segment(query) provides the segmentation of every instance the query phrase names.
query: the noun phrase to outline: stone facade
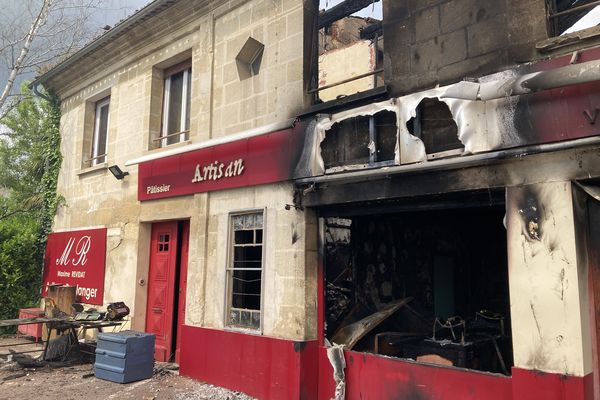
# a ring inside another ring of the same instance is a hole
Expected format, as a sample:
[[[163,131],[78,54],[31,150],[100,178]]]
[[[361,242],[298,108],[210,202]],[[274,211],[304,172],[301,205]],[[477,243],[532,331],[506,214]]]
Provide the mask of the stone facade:
[[[225,280],[228,216],[233,210],[266,209],[267,225],[265,232],[269,244],[265,260],[263,330],[266,335],[300,340],[315,337],[315,271],[316,258],[314,218],[307,212],[285,210],[284,205],[292,200],[292,184],[282,184],[230,190],[141,203],[137,199],[137,167],[128,168],[131,175],[124,180],[116,180],[106,168],[110,165],[124,166],[127,161],[147,155],[158,155],[166,149],[153,149],[161,124],[164,69],[186,58],[192,58],[192,78],[189,140],[169,147],[176,148],[287,120],[294,117],[305,107],[303,93],[303,9],[301,1],[282,0],[218,1],[202,7],[191,1],[180,1],[155,15],[46,82],[47,86],[55,88],[62,101],[62,153],[64,157],[57,188],[64,199],[55,220],[54,231],[100,226],[108,228],[104,303],[123,301],[132,307],[132,328],[145,330],[146,287],[140,283],[147,281],[151,224],[156,221],[190,219],[188,307],[186,322],[193,325],[222,328],[224,323]],[[92,134],[94,102],[110,95],[107,163],[92,167],[85,164]],[[266,45],[259,74],[244,80],[239,80],[235,57],[249,36]]]

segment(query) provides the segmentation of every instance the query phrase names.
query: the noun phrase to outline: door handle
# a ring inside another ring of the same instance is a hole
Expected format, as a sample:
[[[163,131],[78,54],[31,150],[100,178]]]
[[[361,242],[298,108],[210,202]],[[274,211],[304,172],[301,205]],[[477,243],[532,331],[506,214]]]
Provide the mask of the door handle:
[[[152,310],[155,313],[162,313],[162,309],[160,308],[153,307]]]

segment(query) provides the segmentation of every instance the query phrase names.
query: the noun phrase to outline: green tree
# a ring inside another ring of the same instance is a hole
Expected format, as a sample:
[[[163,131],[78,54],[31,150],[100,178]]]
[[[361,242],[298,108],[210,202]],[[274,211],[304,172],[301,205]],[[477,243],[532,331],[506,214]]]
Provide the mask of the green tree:
[[[44,251],[48,232],[49,232],[59,199],[56,193],[56,183],[61,160],[59,126],[60,114],[59,103],[53,95],[44,99],[27,95],[27,99],[15,106],[0,122],[5,128],[0,141],[0,319],[15,318],[18,308],[35,306],[39,300]],[[24,84],[22,91],[27,93],[29,89]]]

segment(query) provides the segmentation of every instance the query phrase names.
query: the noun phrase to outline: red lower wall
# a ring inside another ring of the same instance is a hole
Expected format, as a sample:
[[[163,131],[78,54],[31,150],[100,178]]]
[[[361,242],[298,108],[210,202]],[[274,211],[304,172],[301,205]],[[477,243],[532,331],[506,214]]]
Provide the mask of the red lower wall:
[[[508,400],[512,398],[511,378],[493,374],[473,372],[460,369],[433,366],[397,359],[362,353],[346,352],[346,400],[356,399],[367,400],[395,399],[418,400],[434,399],[453,400]],[[333,379],[333,370],[329,362],[324,348],[319,348],[319,399],[330,399],[333,395],[335,387]]]
[[[317,341],[299,342],[234,332],[182,326],[180,374],[223,387],[240,391],[261,399],[310,400],[317,399],[328,400],[333,397],[335,387],[332,368],[327,357],[325,348],[317,346]],[[349,351],[345,353],[346,365],[346,400],[389,399],[424,400],[593,400],[592,373],[582,378],[513,368],[512,377],[448,367],[428,365],[405,360]]]
[[[584,377],[576,377],[557,374],[551,374],[535,371],[513,368],[512,373],[512,378],[513,400],[594,400],[593,377],[592,372]]]
[[[317,395],[317,350],[316,341],[298,342],[242,333],[194,327],[183,325],[181,335],[181,349],[180,370],[181,374],[195,379],[226,388],[243,392],[260,399],[283,399],[287,400],[300,399],[315,399]]]
[[[512,377],[448,367],[428,365],[410,361],[350,351],[345,353],[346,367],[346,400],[392,399],[423,400],[593,400],[592,373],[583,378],[512,368]],[[332,399],[336,385],[333,380],[333,371],[324,348],[320,347],[318,352],[319,364],[319,381],[318,386],[319,400]]]

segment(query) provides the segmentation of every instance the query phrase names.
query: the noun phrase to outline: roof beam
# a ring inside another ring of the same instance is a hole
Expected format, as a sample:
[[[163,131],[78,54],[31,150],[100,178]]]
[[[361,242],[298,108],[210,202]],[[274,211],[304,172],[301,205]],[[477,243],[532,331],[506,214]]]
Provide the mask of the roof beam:
[[[351,15],[376,2],[380,1],[382,0],[346,0],[341,3],[322,13],[319,17],[319,29],[329,25],[334,22],[338,20]]]

